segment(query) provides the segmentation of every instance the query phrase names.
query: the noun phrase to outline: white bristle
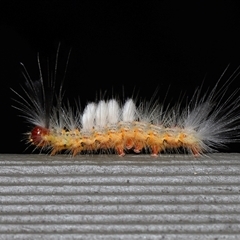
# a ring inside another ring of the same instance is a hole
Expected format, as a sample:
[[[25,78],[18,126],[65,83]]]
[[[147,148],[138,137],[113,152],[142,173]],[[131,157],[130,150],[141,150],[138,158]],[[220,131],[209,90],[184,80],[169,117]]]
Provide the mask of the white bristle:
[[[107,126],[108,112],[108,106],[106,102],[102,100],[102,101],[99,102],[96,109],[95,122],[96,128],[98,129],[102,129],[106,127]]]
[[[114,99],[112,99],[108,101],[108,123],[111,125],[117,124],[119,122],[120,114],[120,108],[118,102]]]
[[[95,125],[95,120],[96,108],[96,104],[94,103],[90,103],[85,107],[82,117],[82,130],[85,131],[91,131]]]
[[[136,120],[136,108],[135,104],[132,99],[128,99],[125,103],[122,110],[122,118],[123,122],[132,122]]]

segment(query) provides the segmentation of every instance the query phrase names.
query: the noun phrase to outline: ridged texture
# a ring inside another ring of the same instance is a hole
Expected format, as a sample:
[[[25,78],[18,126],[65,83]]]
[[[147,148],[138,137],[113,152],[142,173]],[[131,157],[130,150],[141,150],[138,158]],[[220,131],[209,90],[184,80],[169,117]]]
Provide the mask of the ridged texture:
[[[32,154],[34,155],[0,155],[0,239],[140,239],[240,239],[240,154],[214,154],[198,159],[185,155],[164,155],[157,158],[151,158],[146,155],[129,155],[123,158],[112,155],[80,155],[74,158],[66,155],[50,156]]]

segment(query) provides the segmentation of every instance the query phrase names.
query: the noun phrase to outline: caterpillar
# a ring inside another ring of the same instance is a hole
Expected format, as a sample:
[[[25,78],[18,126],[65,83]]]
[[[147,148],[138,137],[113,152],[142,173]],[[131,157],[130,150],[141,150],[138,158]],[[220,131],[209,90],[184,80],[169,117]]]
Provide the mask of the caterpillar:
[[[137,153],[149,152],[153,157],[165,152],[174,153],[183,151],[197,156],[218,151],[230,143],[239,141],[239,131],[240,125],[239,116],[240,104],[239,89],[234,90],[230,96],[224,99],[231,83],[239,74],[238,68],[220,88],[220,83],[227,70],[227,67],[213,88],[202,95],[201,88],[197,88],[190,101],[185,104],[181,102],[172,107],[152,100],[141,102],[137,105],[135,98],[129,98],[122,102],[117,99],[102,99],[97,102],[89,102],[82,112],[79,106],[70,106],[69,101],[63,102],[62,82],[57,88],[56,79],[57,63],[59,48],[56,57],[55,71],[52,78],[48,79],[43,78],[40,60],[38,54],[39,80],[33,81],[24,66],[25,85],[22,86],[23,95],[13,90],[17,96],[15,108],[21,111],[23,116],[32,127],[26,134],[26,143],[36,148],[54,155],[63,152],[67,152],[74,156],[80,153],[97,153],[101,152],[116,153],[120,156],[124,156],[129,151]]]

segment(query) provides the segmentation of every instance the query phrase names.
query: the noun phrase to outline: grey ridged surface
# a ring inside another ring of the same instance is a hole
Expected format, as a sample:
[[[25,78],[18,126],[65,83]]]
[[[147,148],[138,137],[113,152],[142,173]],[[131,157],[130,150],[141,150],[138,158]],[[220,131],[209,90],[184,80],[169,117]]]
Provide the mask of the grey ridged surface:
[[[197,159],[191,156],[181,155],[166,155],[156,158],[152,158],[146,155],[128,155],[122,158],[112,155],[82,155],[72,158],[66,155],[58,155],[53,157],[44,155],[0,155],[0,239],[7,239],[240,239],[240,154],[213,154]]]

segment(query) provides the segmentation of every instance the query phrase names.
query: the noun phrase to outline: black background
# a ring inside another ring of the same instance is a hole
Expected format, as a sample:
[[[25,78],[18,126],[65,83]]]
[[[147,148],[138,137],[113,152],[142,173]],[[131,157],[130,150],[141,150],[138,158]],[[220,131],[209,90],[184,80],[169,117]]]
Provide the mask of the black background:
[[[33,79],[38,79],[37,53],[40,54],[41,62],[45,67],[47,56],[52,67],[58,44],[61,43],[59,61],[58,80],[63,74],[68,53],[72,49],[65,82],[66,96],[72,99],[80,96],[82,107],[89,101],[96,100],[96,95],[103,94],[106,90],[108,95],[129,96],[134,92],[141,97],[149,99],[158,87],[158,98],[163,99],[170,85],[167,101],[177,101],[180,93],[185,90],[187,96],[191,96],[195,88],[204,81],[206,87],[213,87],[224,69],[230,64],[229,70],[223,82],[227,80],[228,76],[240,65],[240,6],[239,1],[143,1],[72,1],[1,1],[0,14],[0,49],[1,69],[0,73],[1,89],[0,97],[1,131],[0,153],[23,153],[26,146],[21,142],[22,134],[28,130],[27,126],[22,119],[18,117],[19,112],[12,108],[14,94],[9,90],[12,88],[18,91],[24,80],[22,76],[20,62],[23,62]],[[239,77],[232,85],[232,90],[240,86]],[[239,145],[233,145],[231,150],[239,151]]]

